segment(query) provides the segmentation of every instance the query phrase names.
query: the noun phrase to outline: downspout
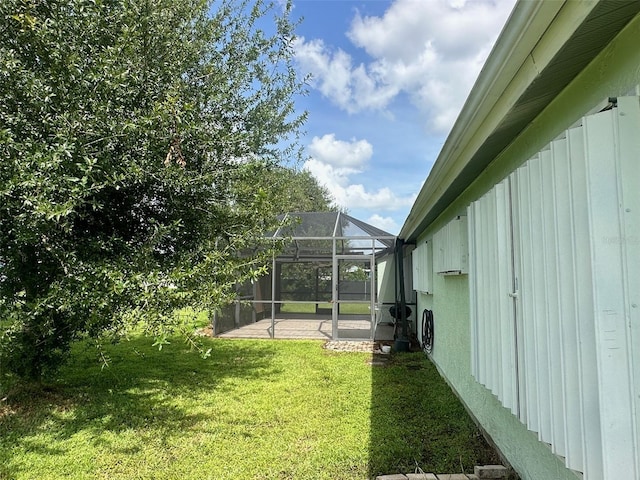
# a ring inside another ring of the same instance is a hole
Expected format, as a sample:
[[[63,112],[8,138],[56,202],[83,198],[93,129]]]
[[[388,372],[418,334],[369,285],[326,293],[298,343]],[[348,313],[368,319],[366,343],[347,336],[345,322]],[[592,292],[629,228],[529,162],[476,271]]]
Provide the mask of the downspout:
[[[397,320],[400,320],[401,326],[401,332],[399,337],[395,341],[395,351],[409,351],[409,332],[406,305],[404,274],[404,258],[403,254],[404,246],[404,239],[398,238],[395,244],[396,278],[396,310]]]

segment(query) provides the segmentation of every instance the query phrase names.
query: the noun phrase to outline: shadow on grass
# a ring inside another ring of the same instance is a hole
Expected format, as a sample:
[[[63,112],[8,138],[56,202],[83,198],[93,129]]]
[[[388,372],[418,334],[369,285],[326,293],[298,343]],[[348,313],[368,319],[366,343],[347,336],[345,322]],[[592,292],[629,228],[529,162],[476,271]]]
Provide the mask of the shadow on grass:
[[[190,352],[179,340],[160,351],[151,345],[150,339],[135,339],[107,348],[111,363],[109,367],[102,370],[96,359],[95,349],[82,343],[74,348],[71,363],[60,372],[59,380],[38,385],[29,385],[16,388],[4,399],[0,400],[0,480],[14,478],[20,471],[20,467],[11,463],[12,450],[19,447],[30,452],[48,455],[61,455],[70,453],[53,448],[39,437],[40,432],[47,431],[47,440],[55,440],[55,445],[80,433],[98,446],[113,447],[105,444],[104,432],[118,433],[126,431],[152,430],[163,441],[171,439],[175,432],[184,431],[218,412],[197,413],[177,399],[205,394],[222,389],[233,390],[223,380],[231,378],[238,379],[264,378],[277,372],[272,362],[274,351],[270,343],[209,341],[212,356],[204,360],[195,352]]]
[[[375,479],[377,475],[400,473],[413,473],[418,465],[425,473],[472,473],[475,465],[500,463],[498,455],[486,442],[480,432],[450,388],[440,376],[432,363],[421,353],[399,353],[393,355],[386,365],[372,367],[372,394],[369,477]]]

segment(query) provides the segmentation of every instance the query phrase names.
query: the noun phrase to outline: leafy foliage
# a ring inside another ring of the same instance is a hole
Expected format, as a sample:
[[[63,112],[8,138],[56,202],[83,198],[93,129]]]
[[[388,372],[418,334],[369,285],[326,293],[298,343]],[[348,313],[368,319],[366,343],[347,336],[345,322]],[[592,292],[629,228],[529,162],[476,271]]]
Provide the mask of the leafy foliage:
[[[327,189],[319,184],[310,172],[268,162],[260,161],[246,162],[242,167],[246,173],[243,177],[246,181],[236,181],[235,188],[237,194],[245,196],[258,195],[262,196],[274,215],[280,215],[291,212],[314,212],[337,211],[337,206],[333,203],[333,199]]]
[[[291,66],[293,27],[288,20],[288,6],[281,16],[261,2],[222,0],[214,12],[206,0],[4,0],[0,5],[0,164],[0,362],[3,372],[36,379],[65,360],[71,342],[83,336],[99,337],[117,332],[144,317],[144,328],[160,341],[177,327],[170,312],[185,305],[211,310],[233,294],[233,283],[261,274],[268,247],[249,258],[238,253],[255,247],[275,216],[266,191],[236,188],[251,181],[256,158],[266,166],[295,155],[295,136],[305,117],[294,114],[294,97],[304,89]],[[270,14],[274,15],[274,35],[268,36],[258,26]]]
[[[278,188],[281,184],[280,206],[279,213],[298,212],[314,212],[337,211],[338,207],[334,203],[332,196],[326,188],[318,184],[317,180],[306,170],[299,171],[279,167],[274,169],[270,175],[266,175],[263,179]]]

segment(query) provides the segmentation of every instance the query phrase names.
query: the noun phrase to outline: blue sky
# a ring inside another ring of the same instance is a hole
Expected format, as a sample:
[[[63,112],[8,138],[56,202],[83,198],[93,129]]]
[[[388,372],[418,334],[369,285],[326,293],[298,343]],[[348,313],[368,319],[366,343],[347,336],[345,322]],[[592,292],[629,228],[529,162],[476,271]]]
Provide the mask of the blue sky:
[[[513,0],[294,0],[293,17],[303,19],[297,30],[296,63],[300,73],[312,75],[309,94],[298,101],[298,107],[309,114],[302,141],[308,160],[300,167],[310,171],[333,195],[335,202],[354,216],[395,234],[399,231],[450,130],[483,64],[514,5]]]

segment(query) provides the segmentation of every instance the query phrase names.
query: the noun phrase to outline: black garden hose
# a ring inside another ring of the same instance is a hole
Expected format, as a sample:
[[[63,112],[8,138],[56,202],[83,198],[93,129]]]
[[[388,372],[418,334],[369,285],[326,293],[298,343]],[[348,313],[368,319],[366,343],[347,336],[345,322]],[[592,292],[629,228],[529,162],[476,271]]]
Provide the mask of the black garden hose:
[[[427,354],[431,354],[433,348],[434,336],[434,324],[433,311],[424,308],[422,318],[422,345],[423,349]]]

